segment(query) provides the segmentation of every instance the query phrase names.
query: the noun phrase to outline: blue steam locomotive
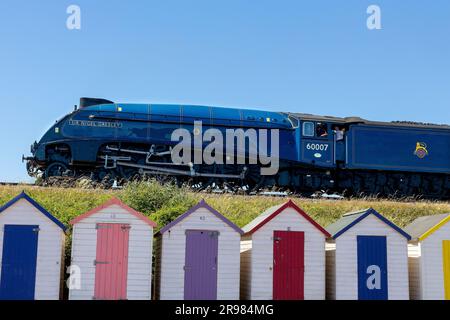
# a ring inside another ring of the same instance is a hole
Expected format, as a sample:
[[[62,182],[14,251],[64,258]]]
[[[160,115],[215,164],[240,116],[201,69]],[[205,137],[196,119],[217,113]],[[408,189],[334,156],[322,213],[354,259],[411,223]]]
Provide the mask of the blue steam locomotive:
[[[232,189],[245,187],[246,191],[274,187],[300,192],[335,191],[361,195],[402,196],[420,195],[429,198],[443,199],[450,198],[450,126],[407,122],[375,122],[356,117],[342,118],[307,114],[186,105],[140,104],[124,104],[96,98],[81,98],[79,107],[56,122],[31,149],[32,156],[26,157],[28,174],[47,178],[55,176],[69,176],[76,177],[88,175],[93,179],[131,179],[136,176],[146,175],[174,179],[179,183],[187,181],[203,188],[222,185]],[[247,160],[236,163],[174,163],[171,156],[177,142],[172,139],[173,131],[181,128],[196,135],[201,135],[195,127],[199,121],[202,125],[202,130],[213,128],[225,134],[230,129],[255,130],[259,132],[278,132],[279,150],[276,155],[278,167],[275,174],[261,175],[261,168],[268,165],[256,157],[257,161],[249,161],[256,149],[251,147],[251,141],[241,152]]]

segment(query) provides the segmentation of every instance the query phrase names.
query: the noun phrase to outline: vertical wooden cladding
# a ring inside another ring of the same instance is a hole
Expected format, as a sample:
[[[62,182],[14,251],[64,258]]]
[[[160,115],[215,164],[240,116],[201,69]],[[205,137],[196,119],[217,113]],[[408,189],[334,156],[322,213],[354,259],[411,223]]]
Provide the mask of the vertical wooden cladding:
[[[58,220],[25,193],[21,193],[13,199],[0,208],[0,299],[17,300],[56,300],[60,298],[61,272],[63,263],[62,258],[66,227]]]
[[[94,299],[103,299],[118,300],[127,298],[127,288],[128,256],[129,234],[130,226],[127,224],[97,223],[97,242],[95,266],[95,290]]]
[[[80,288],[70,288],[69,293],[69,300],[88,300],[92,299],[117,300],[121,299],[136,300],[151,300],[153,233],[153,228],[157,225],[140,213],[129,207],[117,199],[114,198],[100,206],[95,208],[71,221],[73,225],[72,248],[72,265],[79,267],[82,279]]]
[[[415,300],[450,300],[450,214],[443,214],[424,216],[418,218],[405,228],[411,235],[412,239],[408,246],[408,252],[410,268],[410,286],[411,298]]]
[[[274,249],[273,276],[273,300],[304,300],[304,232],[288,231],[274,231]]]
[[[345,300],[354,300],[358,299],[369,300],[376,299],[405,300],[409,299],[407,245],[410,235],[374,210],[369,209],[363,211],[347,213],[326,228],[332,235],[327,244],[327,295],[328,299]]]
[[[294,300],[304,299],[313,300],[320,300],[325,299],[325,239],[330,235],[291,200],[281,205],[270,208],[257,217],[243,228],[245,233],[241,242],[241,256],[242,262],[241,277],[246,280],[241,283],[241,299],[260,300],[269,300],[273,299]]]
[[[157,235],[158,248],[157,253],[157,272],[155,276],[156,298],[163,300],[181,300],[185,299],[194,300],[239,300],[239,276],[240,260],[239,249],[242,230],[232,223],[203,200],[167,225],[163,227]]]

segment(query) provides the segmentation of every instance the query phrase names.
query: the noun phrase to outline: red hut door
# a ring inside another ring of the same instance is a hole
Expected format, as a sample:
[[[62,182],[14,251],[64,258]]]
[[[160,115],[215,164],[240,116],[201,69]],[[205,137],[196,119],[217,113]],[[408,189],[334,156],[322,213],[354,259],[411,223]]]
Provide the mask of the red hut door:
[[[128,252],[129,232],[130,226],[127,224],[97,223],[97,241],[95,267],[95,288],[94,299],[113,300],[126,299],[127,295]]]
[[[273,300],[304,300],[304,232],[292,231],[274,231],[274,243],[273,252],[274,256],[273,265]]]

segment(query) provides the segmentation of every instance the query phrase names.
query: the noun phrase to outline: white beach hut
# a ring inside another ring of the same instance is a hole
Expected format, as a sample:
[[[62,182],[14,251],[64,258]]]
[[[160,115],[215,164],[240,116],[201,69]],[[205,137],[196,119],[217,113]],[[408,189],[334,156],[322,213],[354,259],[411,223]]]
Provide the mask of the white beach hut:
[[[321,300],[325,299],[325,241],[329,236],[328,232],[317,223],[293,202],[290,199],[287,203],[270,208],[243,227],[244,233],[241,243],[241,298],[255,300],[293,300],[310,299]]]
[[[157,233],[156,256],[156,298],[163,300],[239,300],[239,247],[242,230],[202,200],[195,206],[164,227]]]
[[[407,243],[410,237],[407,233],[377,212],[373,209],[345,214],[342,218],[326,228],[332,237],[327,242],[327,299],[348,300],[404,300],[409,299],[408,280],[408,270]]]
[[[76,218],[70,222],[73,226],[71,266],[73,274],[80,276],[79,285],[73,284],[69,291],[69,300],[89,300],[93,299],[102,300],[151,300],[152,262],[153,230],[156,224],[142,214],[122,203],[119,199],[114,198],[104,204]]]
[[[441,214],[429,216],[419,217],[404,229],[413,237],[408,246],[410,276],[410,291],[411,299],[419,300],[450,300],[450,222],[450,214]]]
[[[62,277],[64,244],[66,227],[57,219],[30,197],[23,192],[0,208],[0,300],[56,300],[60,299]]]

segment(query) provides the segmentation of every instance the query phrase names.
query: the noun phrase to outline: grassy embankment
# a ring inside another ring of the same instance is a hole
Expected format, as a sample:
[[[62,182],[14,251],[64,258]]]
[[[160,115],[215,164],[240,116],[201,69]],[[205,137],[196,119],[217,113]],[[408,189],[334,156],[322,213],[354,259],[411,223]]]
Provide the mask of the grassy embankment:
[[[239,226],[243,226],[268,207],[279,204],[287,200],[286,198],[255,196],[225,195],[193,193],[170,186],[161,186],[156,183],[133,183],[121,190],[112,191],[85,189],[43,188],[28,186],[0,186],[0,205],[2,205],[19,193],[24,190],[50,212],[66,224],[73,218],[102,203],[111,197],[116,196],[132,207],[142,212],[158,223],[160,228],[203,198],[213,207],[222,213]],[[301,198],[293,198],[293,200],[320,224],[326,226],[336,220],[344,213],[372,207],[392,221],[402,227],[419,216],[450,212],[450,202],[442,202],[419,201],[411,202],[373,199],[323,200],[317,200]]]

